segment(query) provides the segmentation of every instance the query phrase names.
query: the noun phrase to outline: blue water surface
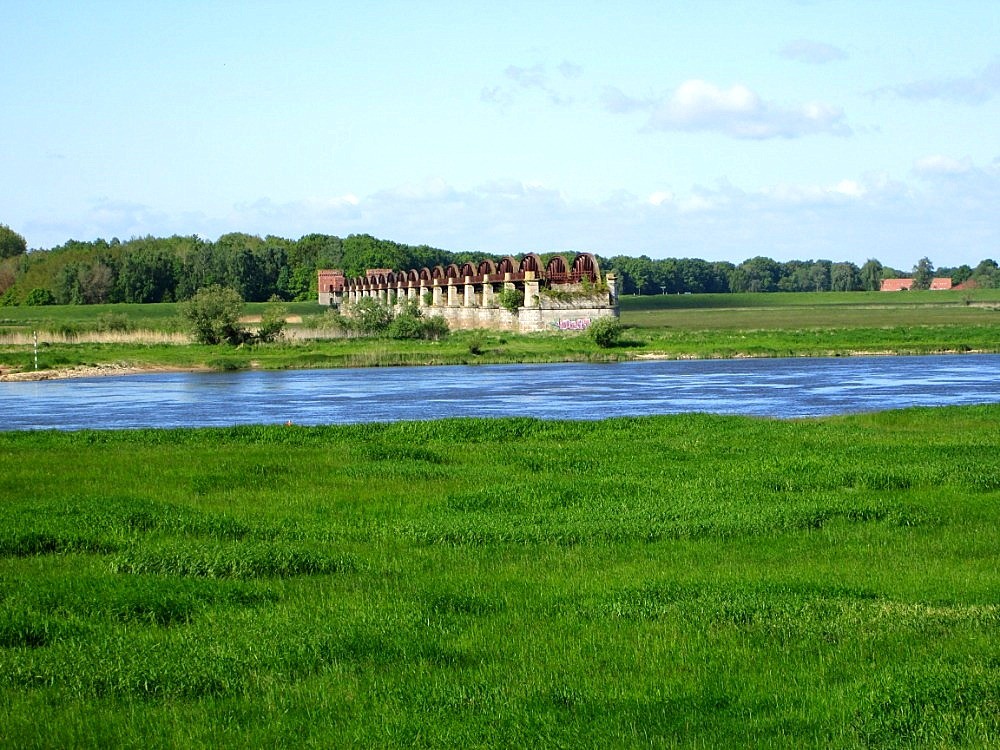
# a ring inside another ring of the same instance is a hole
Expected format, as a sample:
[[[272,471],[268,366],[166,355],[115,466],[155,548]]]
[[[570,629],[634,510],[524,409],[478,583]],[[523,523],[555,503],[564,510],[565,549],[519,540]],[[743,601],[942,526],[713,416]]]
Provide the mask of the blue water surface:
[[[648,361],[611,364],[556,364],[418,367],[203,373],[168,373],[28,382],[0,382],[0,430],[221,426],[260,423],[335,424],[377,421],[418,420],[466,416],[529,416],[543,418],[596,419],[614,416],[702,412],[793,418],[923,406],[1000,402],[1000,355],[951,355],[947,356]]]

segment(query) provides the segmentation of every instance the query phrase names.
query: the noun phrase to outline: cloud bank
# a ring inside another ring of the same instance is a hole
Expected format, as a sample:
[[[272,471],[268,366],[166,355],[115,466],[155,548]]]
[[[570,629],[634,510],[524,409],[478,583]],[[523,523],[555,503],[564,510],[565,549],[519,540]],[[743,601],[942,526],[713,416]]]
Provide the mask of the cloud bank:
[[[682,83],[673,91],[658,99],[639,99],[631,97],[614,87],[607,87],[602,96],[603,107],[610,113],[649,112],[646,129],[656,131],[714,132],[735,138],[758,140],[777,138],[795,138],[821,133],[845,136],[852,132],[844,121],[843,109],[817,101],[789,107],[766,101],[743,84],[735,84],[725,89],[704,80],[692,79]]]
[[[1000,94],[1000,57],[977,73],[967,76],[936,79],[927,79],[878,88],[869,93],[874,97],[893,96],[912,101],[936,101],[954,102],[975,105],[982,104]]]
[[[497,180],[461,189],[439,178],[360,196],[349,195],[279,203],[266,199],[235,205],[227,215],[165,214],[140,205],[101,201],[72,222],[31,222],[25,229],[31,245],[54,246],[72,237],[83,239],[193,233],[211,239],[232,230],[293,238],[316,232],[340,235],[365,233],[413,244],[427,244],[447,249],[499,253],[590,250],[607,256],[620,254],[738,260],[762,254],[779,260],[820,258],[861,262],[873,256],[896,268],[908,268],[926,254],[938,265],[974,264],[999,252],[1000,225],[995,218],[995,207],[1000,204],[1000,158],[980,168],[966,160],[935,154],[917,160],[912,171],[919,179],[911,184],[879,173],[846,178],[827,184],[776,184],[748,191],[724,181],[677,191],[665,187],[644,196],[618,189],[601,200],[579,200],[554,187],[515,180]]]

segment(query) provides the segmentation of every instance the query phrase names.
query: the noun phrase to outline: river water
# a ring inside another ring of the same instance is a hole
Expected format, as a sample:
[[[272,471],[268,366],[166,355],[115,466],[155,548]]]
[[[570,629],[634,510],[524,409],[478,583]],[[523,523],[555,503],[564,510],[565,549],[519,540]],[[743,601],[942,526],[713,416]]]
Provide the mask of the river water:
[[[1000,402],[1000,355],[958,355],[950,356],[815,358],[629,362],[614,364],[566,364],[423,367],[206,373],[173,373],[26,382],[0,382],[0,430],[218,426],[265,423],[325,424],[426,419],[466,416],[529,416],[543,418],[596,419],[613,416],[703,412],[794,418],[907,407]]]

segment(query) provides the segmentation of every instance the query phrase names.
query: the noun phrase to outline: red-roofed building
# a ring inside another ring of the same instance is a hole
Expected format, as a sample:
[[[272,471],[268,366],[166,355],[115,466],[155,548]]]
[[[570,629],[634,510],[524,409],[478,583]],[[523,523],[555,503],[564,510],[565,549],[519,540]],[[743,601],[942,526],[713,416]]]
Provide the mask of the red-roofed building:
[[[894,279],[885,279],[881,281],[880,291],[886,292],[897,291],[906,291],[912,288],[914,281],[913,279],[899,278]],[[948,277],[940,277],[932,279],[929,290],[948,290],[952,289],[952,280]]]

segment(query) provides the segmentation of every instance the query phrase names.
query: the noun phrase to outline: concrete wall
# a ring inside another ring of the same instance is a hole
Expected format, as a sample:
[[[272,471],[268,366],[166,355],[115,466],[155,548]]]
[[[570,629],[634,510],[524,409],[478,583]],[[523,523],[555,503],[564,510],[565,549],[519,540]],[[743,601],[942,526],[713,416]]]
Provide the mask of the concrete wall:
[[[465,307],[461,306],[437,306],[424,308],[422,314],[426,316],[440,315],[446,319],[452,329],[472,329],[481,328],[521,332],[554,331],[585,331],[593,320],[604,317],[618,317],[618,308],[607,303],[601,304],[599,300],[586,300],[577,305],[561,303],[557,306],[549,306],[542,297],[540,305],[531,307],[521,306],[515,313],[498,306]]]

